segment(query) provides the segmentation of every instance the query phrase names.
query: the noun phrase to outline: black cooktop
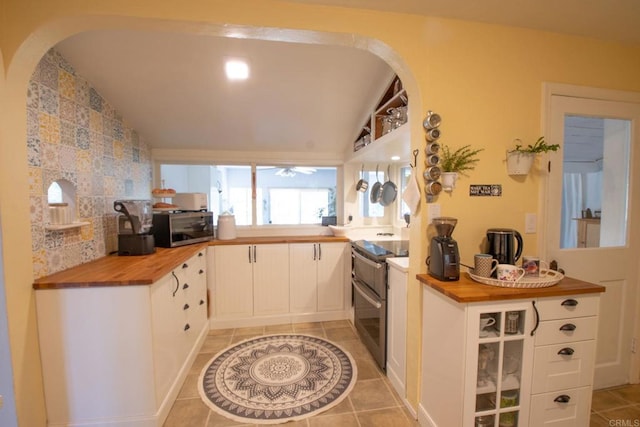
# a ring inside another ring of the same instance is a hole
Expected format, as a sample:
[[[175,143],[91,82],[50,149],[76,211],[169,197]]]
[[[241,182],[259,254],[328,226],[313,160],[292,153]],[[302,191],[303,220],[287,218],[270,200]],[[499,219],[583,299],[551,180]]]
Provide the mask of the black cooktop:
[[[351,243],[362,252],[364,252],[368,255],[378,258],[395,257],[409,257],[409,240],[383,240],[377,241],[359,240]]]

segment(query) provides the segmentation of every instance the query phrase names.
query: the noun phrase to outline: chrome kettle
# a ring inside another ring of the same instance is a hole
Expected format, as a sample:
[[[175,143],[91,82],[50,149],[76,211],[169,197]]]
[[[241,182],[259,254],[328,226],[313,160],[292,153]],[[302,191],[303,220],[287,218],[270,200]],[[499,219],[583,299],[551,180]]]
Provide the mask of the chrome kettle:
[[[487,253],[491,254],[500,264],[510,264],[515,265],[516,261],[520,258],[523,248],[523,240],[521,234],[517,231],[513,229],[501,228],[493,228],[487,230],[486,234],[488,243],[488,248]]]

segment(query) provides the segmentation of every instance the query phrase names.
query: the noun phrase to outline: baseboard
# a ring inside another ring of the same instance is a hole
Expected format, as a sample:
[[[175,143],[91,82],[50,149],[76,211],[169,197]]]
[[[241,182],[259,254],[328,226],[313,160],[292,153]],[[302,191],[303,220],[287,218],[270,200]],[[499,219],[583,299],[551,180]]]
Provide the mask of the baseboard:
[[[212,317],[209,322],[211,329],[219,329],[247,327],[264,326],[293,323],[314,322],[341,320],[346,320],[350,319],[349,310],[334,311],[307,313],[290,313],[275,315],[254,317],[232,318],[222,318]]]
[[[420,403],[418,406],[418,421],[421,427],[438,427],[428,414],[424,408]]]

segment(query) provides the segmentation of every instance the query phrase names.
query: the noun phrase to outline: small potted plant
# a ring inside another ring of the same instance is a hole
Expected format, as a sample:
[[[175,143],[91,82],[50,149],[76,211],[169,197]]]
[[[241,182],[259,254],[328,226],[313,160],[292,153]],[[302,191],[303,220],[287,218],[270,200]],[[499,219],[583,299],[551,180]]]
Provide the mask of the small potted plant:
[[[442,170],[441,178],[443,190],[450,192],[455,188],[455,183],[459,174],[466,175],[470,171],[474,169],[479,160],[477,156],[484,148],[474,149],[469,145],[462,146],[454,151],[446,145],[442,145],[440,160],[440,166]]]
[[[521,139],[515,139],[516,144],[515,149],[507,151],[507,169],[509,175],[527,175],[537,154],[544,153],[551,151],[556,151],[560,148],[560,144],[547,144],[544,139],[544,136],[540,136],[533,145],[531,144],[523,147]]]

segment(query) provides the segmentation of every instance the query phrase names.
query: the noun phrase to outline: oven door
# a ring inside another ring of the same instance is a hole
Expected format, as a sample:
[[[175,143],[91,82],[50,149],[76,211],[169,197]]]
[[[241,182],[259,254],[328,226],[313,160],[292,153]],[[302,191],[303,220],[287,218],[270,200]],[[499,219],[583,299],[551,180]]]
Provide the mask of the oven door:
[[[386,262],[377,262],[363,255],[356,250],[352,248],[353,268],[352,275],[358,279],[366,287],[368,287],[376,293],[379,299],[386,299],[387,287],[387,277]]]
[[[352,284],[354,291],[354,320],[355,326],[363,342],[375,359],[381,369],[386,370],[386,300],[382,299],[363,283],[356,278],[352,278]]]

